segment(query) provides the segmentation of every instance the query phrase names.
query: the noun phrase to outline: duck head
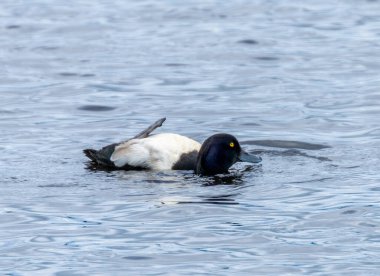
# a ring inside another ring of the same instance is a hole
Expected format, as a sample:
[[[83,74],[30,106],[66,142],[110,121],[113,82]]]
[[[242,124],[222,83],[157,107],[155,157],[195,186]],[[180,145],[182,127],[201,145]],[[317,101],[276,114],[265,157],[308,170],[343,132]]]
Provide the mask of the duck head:
[[[229,134],[220,133],[222,134],[216,134],[206,139],[202,145],[198,155],[195,172],[196,174],[209,175],[213,175],[223,173],[227,173],[229,168],[235,163],[240,161],[241,162],[259,163],[262,159],[259,157],[250,154],[246,152],[241,148],[239,143],[235,137]]]

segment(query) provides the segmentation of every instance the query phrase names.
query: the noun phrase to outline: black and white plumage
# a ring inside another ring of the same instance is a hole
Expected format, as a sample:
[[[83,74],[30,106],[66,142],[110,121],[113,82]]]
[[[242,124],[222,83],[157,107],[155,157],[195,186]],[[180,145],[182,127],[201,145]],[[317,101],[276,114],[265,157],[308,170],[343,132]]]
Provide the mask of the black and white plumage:
[[[99,150],[89,149],[84,150],[85,155],[97,166],[113,169],[135,170],[139,169],[156,170],[194,170],[196,174],[210,175],[228,172],[228,170],[235,162],[242,161],[254,163],[260,162],[261,158],[248,154],[242,150],[237,140],[234,136],[227,134],[216,134],[208,138],[202,145],[196,141],[187,137],[181,135],[170,133],[166,133],[151,135],[152,131],[161,126],[166,118],[162,118],[134,137],[126,141],[106,146]]]

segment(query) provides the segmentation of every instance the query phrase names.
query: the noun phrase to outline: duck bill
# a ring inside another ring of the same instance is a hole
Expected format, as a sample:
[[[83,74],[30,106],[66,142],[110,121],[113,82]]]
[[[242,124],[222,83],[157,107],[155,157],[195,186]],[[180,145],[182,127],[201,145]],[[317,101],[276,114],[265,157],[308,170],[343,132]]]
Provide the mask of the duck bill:
[[[239,161],[241,162],[258,163],[262,161],[262,158],[254,155],[250,154],[247,152],[243,150],[242,150],[238,158],[238,163]]]

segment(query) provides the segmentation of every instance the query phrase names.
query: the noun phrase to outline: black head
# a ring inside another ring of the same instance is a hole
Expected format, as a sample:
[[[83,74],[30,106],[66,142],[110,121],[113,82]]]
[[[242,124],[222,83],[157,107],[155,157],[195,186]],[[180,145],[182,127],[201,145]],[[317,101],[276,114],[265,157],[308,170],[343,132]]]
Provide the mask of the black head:
[[[261,158],[251,155],[242,150],[239,143],[235,137],[231,135],[222,133],[223,134],[216,134],[208,138],[202,145],[198,155],[195,173],[199,174],[208,175],[213,175],[223,173],[227,173],[229,168],[235,163],[239,161],[257,163],[261,161]]]

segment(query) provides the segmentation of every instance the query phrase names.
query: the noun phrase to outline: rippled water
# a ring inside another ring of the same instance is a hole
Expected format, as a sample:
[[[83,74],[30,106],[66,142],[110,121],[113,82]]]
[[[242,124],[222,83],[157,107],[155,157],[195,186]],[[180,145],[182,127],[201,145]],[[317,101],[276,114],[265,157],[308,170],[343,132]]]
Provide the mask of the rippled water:
[[[380,5],[378,1],[351,0],[345,1],[120,1],[17,1],[3,0],[0,9],[0,100],[0,173],[1,177],[0,210],[0,272],[9,275],[299,275],[377,275],[380,268],[380,176],[379,172],[380,140],[380,57]],[[264,160],[260,166],[237,165],[229,176],[209,178],[194,176],[192,172],[108,172],[87,170],[82,148],[101,146],[131,137],[157,119],[166,116],[168,120],[160,131],[181,133],[201,141],[215,132],[227,132],[236,135],[245,148],[260,155]]]

